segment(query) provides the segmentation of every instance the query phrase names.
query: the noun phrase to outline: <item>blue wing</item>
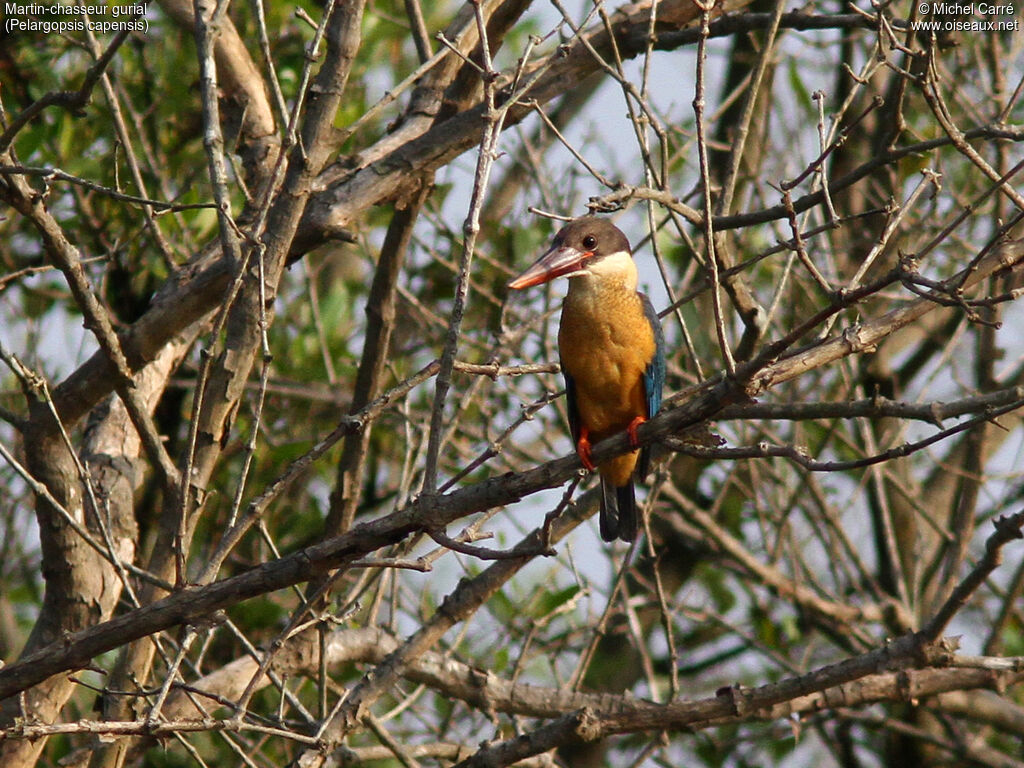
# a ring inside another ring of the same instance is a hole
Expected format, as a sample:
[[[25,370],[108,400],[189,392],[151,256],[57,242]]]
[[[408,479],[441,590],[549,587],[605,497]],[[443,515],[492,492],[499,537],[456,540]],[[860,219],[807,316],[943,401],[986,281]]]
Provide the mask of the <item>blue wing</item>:
[[[654,334],[655,346],[654,355],[645,370],[643,377],[647,408],[647,417],[651,418],[660,410],[666,371],[664,334],[657,314],[647,296],[639,293],[645,316]],[[650,445],[642,448],[637,467],[637,476],[641,479],[647,475],[649,467],[650,455]]]

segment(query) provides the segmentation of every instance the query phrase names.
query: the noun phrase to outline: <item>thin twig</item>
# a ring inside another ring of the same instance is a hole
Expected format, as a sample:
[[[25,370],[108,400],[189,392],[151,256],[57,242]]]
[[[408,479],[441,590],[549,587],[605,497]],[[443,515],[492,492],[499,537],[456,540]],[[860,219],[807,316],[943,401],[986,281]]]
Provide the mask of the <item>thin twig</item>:
[[[713,221],[712,182],[708,157],[704,118],[705,104],[705,81],[706,45],[710,32],[710,16],[715,0],[694,0],[701,13],[700,35],[698,39],[696,73],[695,96],[692,102],[695,116],[699,164],[702,183],[703,215],[703,230],[706,253],[706,266],[710,281],[710,295],[717,340],[727,375],[735,375],[735,362],[733,358],[721,301],[719,267]]]

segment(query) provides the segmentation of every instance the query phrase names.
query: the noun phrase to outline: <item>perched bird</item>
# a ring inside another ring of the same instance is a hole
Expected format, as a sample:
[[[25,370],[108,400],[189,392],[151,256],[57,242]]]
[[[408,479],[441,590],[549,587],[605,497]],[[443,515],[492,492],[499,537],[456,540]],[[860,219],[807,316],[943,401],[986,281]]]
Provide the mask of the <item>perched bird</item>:
[[[665,372],[664,339],[659,320],[648,298],[637,290],[638,276],[628,240],[609,220],[593,217],[573,219],[557,233],[549,250],[508,286],[519,290],[563,276],[569,278],[569,288],[562,309],[558,339],[561,369],[565,378],[570,429],[579,456],[586,469],[593,471],[591,445],[626,429],[634,447],[638,446],[636,428],[660,409]],[[646,447],[599,464],[601,487],[600,531],[604,541],[635,539],[638,527],[633,472],[641,480],[648,471],[649,451]]]

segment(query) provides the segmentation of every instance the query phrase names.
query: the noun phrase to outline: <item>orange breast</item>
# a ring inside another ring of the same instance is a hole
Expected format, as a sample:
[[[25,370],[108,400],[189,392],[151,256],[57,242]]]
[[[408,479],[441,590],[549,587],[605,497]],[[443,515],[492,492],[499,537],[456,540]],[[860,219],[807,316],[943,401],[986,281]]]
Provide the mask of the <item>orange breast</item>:
[[[580,422],[589,430],[592,443],[624,430],[638,416],[647,417],[646,395],[644,389],[643,374],[655,351],[655,340],[638,295],[624,286],[593,285],[587,278],[574,278],[570,283],[570,290],[563,306],[559,335],[559,347],[562,363],[575,382]],[[602,475],[609,471],[618,486],[627,481],[636,459],[634,454],[601,466]]]

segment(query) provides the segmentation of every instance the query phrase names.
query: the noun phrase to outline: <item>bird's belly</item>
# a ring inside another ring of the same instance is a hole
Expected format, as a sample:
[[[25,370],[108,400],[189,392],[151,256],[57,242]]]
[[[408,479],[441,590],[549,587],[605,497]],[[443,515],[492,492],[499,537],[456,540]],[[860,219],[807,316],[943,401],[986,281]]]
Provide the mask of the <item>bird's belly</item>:
[[[572,378],[576,389],[576,403],[581,422],[589,430],[592,439],[600,440],[624,429],[638,416],[647,417],[643,375],[653,352],[653,339],[651,331],[638,323],[634,326],[591,317],[585,322],[577,322],[570,311],[564,314],[558,339],[563,367]],[[613,313],[610,317],[622,320]]]
[[[572,363],[564,363],[576,386],[577,405],[582,422],[597,439],[626,428],[635,417],[644,414],[642,371],[615,357],[601,353],[589,354],[578,354]]]

